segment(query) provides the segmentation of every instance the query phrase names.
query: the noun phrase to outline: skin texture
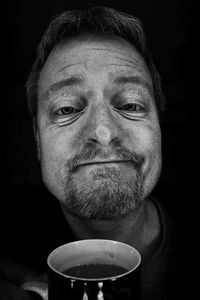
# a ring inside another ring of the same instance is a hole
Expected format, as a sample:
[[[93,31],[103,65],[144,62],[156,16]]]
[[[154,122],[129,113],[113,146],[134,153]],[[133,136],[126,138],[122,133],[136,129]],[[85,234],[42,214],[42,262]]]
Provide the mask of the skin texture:
[[[161,168],[161,137],[157,111],[154,99],[151,77],[144,61],[135,48],[126,41],[120,38],[93,37],[87,35],[65,41],[58,45],[50,54],[42,70],[39,81],[38,100],[38,113],[35,128],[35,133],[43,179],[48,189],[60,202],[66,218],[78,237],[111,237],[120,240],[125,241],[143,248],[157,236],[159,231],[159,225],[157,213],[154,206],[148,201],[147,197],[154,187],[159,177]]]

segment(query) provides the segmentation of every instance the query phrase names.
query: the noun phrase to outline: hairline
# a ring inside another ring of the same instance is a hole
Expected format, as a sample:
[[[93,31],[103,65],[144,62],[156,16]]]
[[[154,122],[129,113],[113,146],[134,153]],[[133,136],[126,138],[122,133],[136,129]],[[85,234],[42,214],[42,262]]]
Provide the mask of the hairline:
[[[106,23],[95,24],[93,28],[92,27],[91,19],[86,21],[86,26],[83,31],[80,25],[83,19],[84,23],[85,13],[78,10],[70,11],[66,11],[57,16],[50,22],[46,31],[42,37],[38,48],[37,57],[28,78],[27,85],[26,84],[28,99],[29,111],[32,117],[37,116],[38,84],[41,72],[52,50],[65,40],[72,38],[79,38],[85,31],[89,35],[95,35],[104,37],[104,39],[113,36],[115,39],[120,38],[124,40],[137,50],[137,51],[144,61],[151,78],[153,85],[154,95],[158,113],[161,113],[165,107],[165,98],[162,91],[160,77],[152,59],[151,52],[149,51],[141,21],[137,17],[118,11],[118,12],[114,9],[100,6],[100,19],[102,16],[102,9],[106,12],[106,17],[105,22],[109,22],[108,20],[110,16],[116,18],[116,23],[111,20],[111,27],[104,27]],[[99,7],[91,7],[89,10],[89,14],[93,12],[93,10]],[[67,25],[72,26],[72,31],[67,29]],[[119,12],[119,24],[117,19]],[[55,22],[59,19],[60,24]],[[93,21],[95,20],[96,16],[95,14]],[[64,26],[63,29],[59,26]],[[54,30],[61,30],[60,32]],[[92,14],[90,17],[93,18]]]

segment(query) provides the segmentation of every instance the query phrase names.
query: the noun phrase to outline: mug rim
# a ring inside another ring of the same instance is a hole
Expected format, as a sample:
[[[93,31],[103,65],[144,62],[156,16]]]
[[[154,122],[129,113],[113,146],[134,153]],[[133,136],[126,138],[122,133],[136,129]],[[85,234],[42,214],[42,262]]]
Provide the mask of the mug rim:
[[[128,244],[118,241],[107,239],[85,239],[83,240],[78,240],[64,244],[56,248],[48,255],[47,262],[48,267],[53,271],[62,276],[71,280],[90,281],[100,281],[111,280],[115,280],[119,278],[127,275],[135,270],[140,266],[141,262],[141,255],[138,250],[134,247]],[[92,242],[97,242],[97,241],[101,243],[110,242],[114,244],[119,244],[131,249],[137,254],[138,260],[137,264],[129,270],[120,274],[114,276],[98,278],[84,278],[73,276],[68,275],[63,273],[60,271],[59,271],[51,265],[50,260],[53,255],[65,246],[79,243]]]

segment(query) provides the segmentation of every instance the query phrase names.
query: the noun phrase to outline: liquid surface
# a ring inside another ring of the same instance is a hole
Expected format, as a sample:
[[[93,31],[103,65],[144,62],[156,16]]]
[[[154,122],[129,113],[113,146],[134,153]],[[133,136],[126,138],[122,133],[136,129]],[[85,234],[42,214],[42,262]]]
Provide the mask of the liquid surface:
[[[113,265],[109,264],[91,264],[87,265],[81,265],[73,267],[70,268],[63,271],[64,274],[70,276],[83,278],[90,279],[97,279],[102,278],[113,277],[119,275],[128,271],[128,270],[120,266]]]

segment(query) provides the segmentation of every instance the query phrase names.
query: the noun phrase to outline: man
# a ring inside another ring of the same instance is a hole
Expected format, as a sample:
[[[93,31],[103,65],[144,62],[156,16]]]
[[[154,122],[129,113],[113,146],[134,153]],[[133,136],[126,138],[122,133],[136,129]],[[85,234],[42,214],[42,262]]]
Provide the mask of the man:
[[[165,103],[161,88],[159,75],[152,61],[140,22],[135,18],[110,8],[97,7],[82,11],[66,11],[52,21],[42,39],[38,49],[38,54],[27,83],[27,90],[29,109],[33,119],[34,132],[37,145],[38,158],[40,162],[43,181],[48,190],[59,202],[66,221],[64,227],[69,228],[72,238],[64,238],[65,228],[56,228],[63,237],[63,242],[73,239],[102,238],[117,240],[131,245],[138,249],[142,256],[142,278],[141,289],[142,299],[166,299],[170,291],[170,282],[171,276],[168,272],[170,268],[170,249],[171,224],[165,211],[159,202],[150,196],[160,176],[162,160],[161,151],[161,135],[159,121]],[[6,265],[13,264],[2,259],[1,264],[3,283],[2,295],[6,295],[12,282],[17,283],[18,287],[12,285],[13,293],[9,295],[9,299],[22,299],[32,299],[30,295],[20,289],[19,285],[29,277],[29,269],[24,269],[19,265],[15,265],[15,272],[20,274],[17,280],[6,271]],[[48,214],[48,206],[45,213]]]

